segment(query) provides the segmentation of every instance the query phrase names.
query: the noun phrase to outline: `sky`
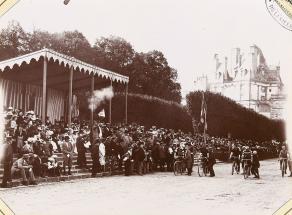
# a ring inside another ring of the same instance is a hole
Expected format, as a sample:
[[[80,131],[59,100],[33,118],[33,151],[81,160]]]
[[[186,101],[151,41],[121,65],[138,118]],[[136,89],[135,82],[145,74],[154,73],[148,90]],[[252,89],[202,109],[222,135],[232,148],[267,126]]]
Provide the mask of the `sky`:
[[[292,65],[292,32],[285,29],[276,22],[267,11],[264,0],[222,0],[218,1],[210,0],[199,1],[195,0],[143,0],[71,0],[67,6],[63,5],[63,0],[20,0],[20,2],[0,19],[0,29],[6,26],[10,20],[17,20],[26,31],[37,29],[46,30],[50,32],[60,32],[66,30],[77,30],[83,33],[93,45],[96,38],[113,35],[122,37],[132,44],[135,50],[139,52],[145,52],[153,50],[158,50],[163,52],[168,60],[170,66],[178,70],[178,80],[181,84],[183,96],[194,88],[194,81],[198,75],[214,73],[215,64],[213,59],[215,52],[223,56],[230,56],[231,49],[237,47],[247,50],[250,45],[255,44],[261,48],[266,58],[268,64],[280,65],[283,81],[288,83],[288,75],[291,71]]]

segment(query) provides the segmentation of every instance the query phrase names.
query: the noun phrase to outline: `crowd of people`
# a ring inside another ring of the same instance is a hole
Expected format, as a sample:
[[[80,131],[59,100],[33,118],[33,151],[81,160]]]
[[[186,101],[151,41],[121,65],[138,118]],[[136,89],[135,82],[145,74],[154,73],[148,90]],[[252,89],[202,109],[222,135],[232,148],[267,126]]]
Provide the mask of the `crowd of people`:
[[[214,168],[216,153],[229,154],[232,150],[234,145],[240,149],[244,147],[248,147],[257,152],[260,157],[276,156],[281,149],[281,144],[275,141],[267,142],[260,142],[240,140],[216,137],[204,137],[200,134],[185,133],[181,130],[175,131],[171,129],[159,128],[155,126],[148,128],[135,124],[116,124],[112,125],[102,122],[102,120],[95,121],[93,126],[90,126],[89,122],[85,120],[73,119],[72,125],[68,126],[63,118],[52,123],[48,116],[44,126],[39,118],[33,111],[23,112],[9,107],[5,114],[5,122],[4,143],[1,145],[3,149],[2,162],[4,165],[4,173],[1,187],[11,187],[11,182],[13,177],[21,176],[23,185],[33,184],[37,184],[37,177],[47,177],[65,175],[71,175],[73,155],[77,153],[77,163],[80,168],[89,169],[86,158],[86,153],[90,151],[92,159],[92,166],[90,170],[93,178],[98,173],[104,171],[107,165],[113,165],[113,167],[124,171],[126,176],[137,174],[141,175],[156,171],[173,171],[173,165],[175,160],[183,157],[185,163],[188,175],[191,175],[195,156],[198,152],[207,157],[210,176],[215,176]],[[56,153],[62,153],[62,161],[58,161]],[[17,160],[13,162],[13,156],[17,156]]]

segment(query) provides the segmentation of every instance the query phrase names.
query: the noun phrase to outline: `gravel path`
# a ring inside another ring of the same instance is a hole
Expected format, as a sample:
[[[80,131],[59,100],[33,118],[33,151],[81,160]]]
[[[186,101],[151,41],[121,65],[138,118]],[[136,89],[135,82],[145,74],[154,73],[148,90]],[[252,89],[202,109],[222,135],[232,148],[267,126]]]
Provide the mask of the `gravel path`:
[[[121,176],[117,176],[48,184],[37,186],[13,188],[14,189],[0,191],[1,198],[12,208],[17,215],[26,214],[24,215],[71,214],[96,214],[101,215],[105,214],[109,215],[130,214],[136,215],[179,214],[218,214],[231,215],[245,214],[270,215],[274,212],[290,198],[292,198],[292,178],[284,177],[280,177],[279,163],[275,160],[270,160],[266,161],[262,161],[260,170],[261,180],[251,178],[244,180],[242,175],[230,175],[231,164],[219,164],[215,165],[216,178],[204,177],[200,178],[195,172],[192,176],[175,176],[171,173],[158,173],[142,176],[133,176],[129,177]]]

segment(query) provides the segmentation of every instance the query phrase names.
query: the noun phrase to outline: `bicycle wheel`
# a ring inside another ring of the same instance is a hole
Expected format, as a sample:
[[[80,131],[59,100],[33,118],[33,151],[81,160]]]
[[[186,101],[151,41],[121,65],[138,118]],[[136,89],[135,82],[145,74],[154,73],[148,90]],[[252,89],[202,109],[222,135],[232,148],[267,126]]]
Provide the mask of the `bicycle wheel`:
[[[180,166],[178,161],[175,161],[173,168],[174,175],[177,176],[180,172]]]
[[[238,163],[235,163],[235,170],[238,175],[239,173],[239,167]]]
[[[283,159],[281,167],[282,177],[284,177],[285,171],[285,161]]]

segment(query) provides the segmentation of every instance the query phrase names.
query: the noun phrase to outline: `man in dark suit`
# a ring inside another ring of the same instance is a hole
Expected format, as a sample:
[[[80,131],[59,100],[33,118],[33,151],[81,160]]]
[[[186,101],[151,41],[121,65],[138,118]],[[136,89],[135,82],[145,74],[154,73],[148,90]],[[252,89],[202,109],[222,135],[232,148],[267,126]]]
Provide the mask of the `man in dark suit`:
[[[188,171],[187,173],[190,177],[191,176],[193,164],[193,160],[192,153],[190,149],[191,149],[191,146],[190,145],[186,145],[185,160],[186,167]]]
[[[3,155],[2,160],[3,165],[4,163],[4,173],[3,175],[1,187],[3,188],[7,188],[11,187],[11,181],[12,183],[11,174],[11,169],[13,162],[13,149],[11,144],[12,140],[12,137],[10,136],[5,138],[2,150]]]
[[[213,167],[216,162],[216,160],[214,154],[213,149],[214,148],[210,147],[208,149],[208,168],[210,173],[210,177],[214,177],[215,175],[215,173]]]
[[[100,170],[99,155],[99,141],[101,140],[97,139],[95,140],[97,141],[93,142],[91,149],[92,165],[91,177],[96,177],[97,172],[101,171]]]
[[[140,141],[137,148],[133,154],[134,161],[137,173],[140,175],[144,174],[143,173],[143,162],[145,158],[145,151],[143,147],[144,146],[144,142]]]
[[[62,145],[63,159],[63,163],[64,173],[66,176],[66,166],[68,166],[68,174],[71,175],[72,160],[73,156],[74,149],[73,145],[70,140],[70,137],[67,135],[66,134],[64,143]]]
[[[77,155],[77,163],[80,168],[87,168],[86,155],[86,149],[84,145],[85,143],[85,138],[84,131],[82,130],[80,130],[79,136],[78,136],[76,141]]]

